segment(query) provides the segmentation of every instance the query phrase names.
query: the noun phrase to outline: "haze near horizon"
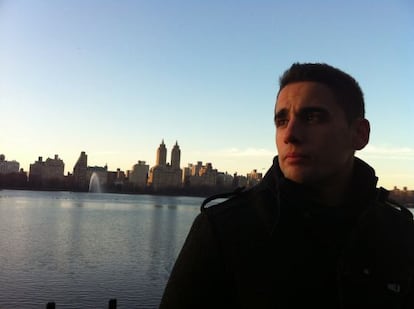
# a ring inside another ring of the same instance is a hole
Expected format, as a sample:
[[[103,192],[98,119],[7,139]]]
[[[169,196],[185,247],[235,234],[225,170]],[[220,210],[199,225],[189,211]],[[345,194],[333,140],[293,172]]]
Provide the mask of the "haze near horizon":
[[[280,2],[276,1],[211,1],[203,3],[188,1],[161,2],[147,1],[40,1],[2,0],[0,4],[0,96],[1,120],[0,153],[6,154],[6,160],[17,160],[25,170],[41,156],[45,158],[57,155],[65,161],[65,172],[71,172],[81,151],[88,153],[89,165],[108,166],[110,170],[129,170],[139,159],[154,166],[156,149],[163,138],[168,150],[168,158],[176,140],[181,148],[181,167],[200,161],[212,163],[219,171],[244,174],[254,169],[264,173],[270,166],[275,155],[273,111],[279,76],[294,62],[324,62],[339,68],[350,74],[360,83],[365,95],[366,113],[372,128],[369,146],[356,154],[376,169],[380,185],[390,189],[394,186],[414,188],[414,129],[411,85],[414,78],[414,4],[409,0],[386,1],[307,1]]]

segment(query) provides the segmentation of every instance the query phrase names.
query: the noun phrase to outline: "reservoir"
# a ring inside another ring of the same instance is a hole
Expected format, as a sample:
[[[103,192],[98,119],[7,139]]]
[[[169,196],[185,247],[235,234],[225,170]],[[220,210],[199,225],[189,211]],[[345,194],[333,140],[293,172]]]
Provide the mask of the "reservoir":
[[[157,308],[172,267],[193,221],[199,212],[203,198],[170,196],[59,192],[0,190],[0,308],[7,309],[45,308],[48,302],[56,302],[56,308],[108,308],[108,301],[113,298],[117,299],[117,308]]]
[[[0,308],[45,308],[48,302],[55,302],[57,308],[107,308],[109,299],[117,298],[117,308],[157,308],[167,279],[192,223],[204,198],[90,193],[56,192],[0,190]]]

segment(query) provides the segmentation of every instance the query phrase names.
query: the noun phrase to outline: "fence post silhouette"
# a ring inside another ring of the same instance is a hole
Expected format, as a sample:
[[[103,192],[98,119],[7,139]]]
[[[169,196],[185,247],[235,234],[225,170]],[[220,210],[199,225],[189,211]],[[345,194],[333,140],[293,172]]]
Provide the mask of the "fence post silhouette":
[[[48,302],[46,306],[46,309],[55,309],[55,302]]]
[[[117,300],[115,299],[111,299],[109,300],[108,309],[116,309],[117,305]]]
[[[117,299],[110,299],[108,305],[108,309],[116,309],[117,305]],[[48,302],[46,306],[46,309],[55,309],[56,307],[56,306],[55,302]]]

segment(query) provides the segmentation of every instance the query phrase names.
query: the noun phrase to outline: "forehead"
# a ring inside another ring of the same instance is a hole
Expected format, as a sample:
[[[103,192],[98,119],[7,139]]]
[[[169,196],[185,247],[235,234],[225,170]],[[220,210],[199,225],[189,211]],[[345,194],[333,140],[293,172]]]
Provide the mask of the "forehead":
[[[322,83],[304,81],[306,82],[298,82],[289,84],[280,90],[277,99],[275,107],[275,111],[283,109],[287,109],[305,107],[322,107],[334,110],[341,109],[331,89]]]

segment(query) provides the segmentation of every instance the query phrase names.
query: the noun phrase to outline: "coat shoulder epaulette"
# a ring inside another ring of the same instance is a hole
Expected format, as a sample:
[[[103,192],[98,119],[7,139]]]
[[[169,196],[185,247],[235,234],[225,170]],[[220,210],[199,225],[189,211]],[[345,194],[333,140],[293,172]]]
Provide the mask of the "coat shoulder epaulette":
[[[403,216],[410,220],[414,220],[413,215],[410,210],[409,210],[404,206],[393,200],[389,198],[389,191],[382,187],[381,187],[376,190],[378,190],[377,195],[377,203],[384,207],[390,207],[395,210],[400,212]]]
[[[204,211],[213,207],[217,205],[221,205],[224,202],[230,199],[234,198],[238,196],[242,193],[245,192],[245,187],[239,187],[234,190],[234,191],[217,194],[211,196],[205,199],[202,203],[200,208],[201,212],[205,212]],[[209,204],[214,201],[218,201],[218,202],[214,204]]]
[[[200,208],[201,212],[206,214],[210,217],[214,217],[221,214],[225,213],[229,211],[231,212],[240,210],[250,206],[256,202],[257,198],[262,195],[262,191],[266,191],[267,187],[258,185],[251,187],[247,188],[243,187],[239,187],[234,190],[230,192],[213,195],[205,199],[202,204]]]

